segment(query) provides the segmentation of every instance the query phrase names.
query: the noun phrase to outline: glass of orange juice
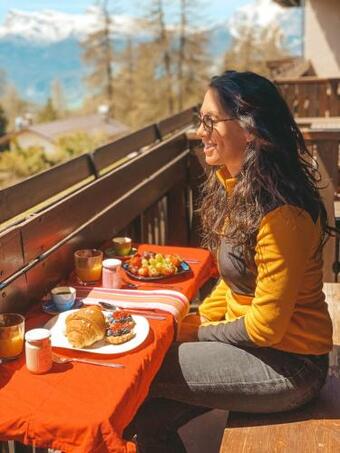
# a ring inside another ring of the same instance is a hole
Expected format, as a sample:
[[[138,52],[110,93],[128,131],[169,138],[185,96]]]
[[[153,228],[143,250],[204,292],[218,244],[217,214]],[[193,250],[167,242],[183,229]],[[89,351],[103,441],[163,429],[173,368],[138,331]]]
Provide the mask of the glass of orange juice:
[[[95,284],[101,281],[102,267],[103,253],[101,250],[93,249],[81,249],[83,250],[78,250],[74,253],[75,265],[75,271],[80,283],[86,285],[90,284]]]
[[[24,339],[25,319],[22,315],[15,313],[4,313],[0,315],[0,362],[14,359],[18,357],[21,353],[23,349]]]

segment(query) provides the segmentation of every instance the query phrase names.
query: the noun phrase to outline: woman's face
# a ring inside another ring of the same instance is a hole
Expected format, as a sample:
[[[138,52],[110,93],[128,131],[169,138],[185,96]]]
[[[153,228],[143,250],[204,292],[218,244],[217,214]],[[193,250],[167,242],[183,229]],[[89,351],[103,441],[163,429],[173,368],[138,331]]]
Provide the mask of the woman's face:
[[[197,130],[197,134],[202,140],[204,147],[205,158],[208,165],[221,165],[226,166],[231,176],[236,176],[240,170],[244,159],[247,142],[247,133],[242,129],[237,120],[215,122],[212,131],[206,130],[202,122]],[[201,109],[200,116],[209,115],[213,120],[217,121],[223,119],[231,118],[230,114],[224,111],[219,100],[217,92],[210,87],[205,95]]]

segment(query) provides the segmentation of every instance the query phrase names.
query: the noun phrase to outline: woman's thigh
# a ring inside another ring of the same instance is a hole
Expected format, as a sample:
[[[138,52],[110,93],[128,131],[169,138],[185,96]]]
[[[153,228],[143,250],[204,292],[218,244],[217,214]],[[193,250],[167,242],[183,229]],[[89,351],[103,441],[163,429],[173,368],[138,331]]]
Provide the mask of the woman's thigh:
[[[300,356],[268,348],[248,349],[241,349],[234,346],[218,342],[196,342],[188,343],[174,344],[167,355],[161,369],[152,385],[150,396],[172,399],[195,405],[236,411],[255,412],[269,412],[284,411],[297,407],[313,398],[319,391],[325,379],[327,366],[324,362],[320,366],[315,361],[307,356]]]

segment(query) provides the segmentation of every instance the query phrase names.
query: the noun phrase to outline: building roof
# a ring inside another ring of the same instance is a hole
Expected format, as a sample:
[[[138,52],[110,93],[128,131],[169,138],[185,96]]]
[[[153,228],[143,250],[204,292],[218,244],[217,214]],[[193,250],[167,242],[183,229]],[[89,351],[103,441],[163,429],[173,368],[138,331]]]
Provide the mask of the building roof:
[[[287,7],[295,7],[302,6],[301,4],[301,0],[274,0],[274,2],[275,2],[282,6]]]
[[[123,133],[128,132],[129,128],[125,125],[116,120],[111,119],[107,119],[101,114],[91,114],[82,116],[74,117],[43,123],[31,125],[22,130],[33,132],[52,141],[59,136],[77,132],[80,131],[84,131],[89,134],[104,133],[110,137],[123,134]]]

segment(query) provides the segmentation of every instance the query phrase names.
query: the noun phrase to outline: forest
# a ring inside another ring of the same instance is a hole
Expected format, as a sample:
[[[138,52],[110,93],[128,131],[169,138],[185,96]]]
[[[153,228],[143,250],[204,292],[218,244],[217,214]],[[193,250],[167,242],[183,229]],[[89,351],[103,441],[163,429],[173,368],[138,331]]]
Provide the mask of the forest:
[[[151,34],[152,38],[146,42],[135,42],[131,37],[127,38],[124,48],[120,50],[116,49],[114,37],[115,24],[112,12],[115,1],[101,0],[97,29],[91,33],[80,43],[82,51],[82,64],[86,66],[87,74],[84,80],[87,94],[80,108],[72,110],[67,106],[60,81],[55,79],[51,82],[50,95],[44,105],[35,105],[24,100],[6,75],[6,68],[0,68],[0,136],[14,132],[16,118],[29,115],[35,124],[96,112],[100,105],[106,105],[110,117],[118,120],[129,127],[131,131],[135,130],[199,103],[205,86],[212,75],[227,69],[252,70],[270,77],[270,73],[266,61],[279,59],[289,55],[283,44],[282,32],[276,24],[265,28],[248,26],[241,22],[237,25],[231,45],[227,48],[221,61],[214,61],[208,50],[209,33],[198,25],[200,18],[204,17],[204,2],[193,0],[179,0],[175,1],[177,23],[168,25],[164,0],[145,0],[145,17],[142,24]],[[22,179],[82,153],[91,151],[108,140],[105,136],[92,137],[84,131],[58,138],[56,155],[47,156],[42,148],[34,146],[22,150],[13,136],[10,149],[2,148],[0,155],[0,187],[5,187]]]

